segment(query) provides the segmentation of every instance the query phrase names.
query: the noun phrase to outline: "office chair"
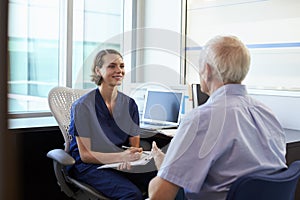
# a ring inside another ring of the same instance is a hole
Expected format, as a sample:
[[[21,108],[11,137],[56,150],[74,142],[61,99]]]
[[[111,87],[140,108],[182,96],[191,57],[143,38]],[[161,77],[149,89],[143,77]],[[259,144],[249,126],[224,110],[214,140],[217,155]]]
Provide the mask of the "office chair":
[[[293,162],[287,169],[278,173],[270,175],[258,175],[253,174],[243,176],[237,179],[231,186],[227,196],[227,200],[288,200],[294,200],[296,190],[298,181],[300,176],[300,160]]]
[[[70,111],[72,103],[89,90],[72,89],[67,87],[55,87],[49,92],[48,97],[48,101],[50,109],[55,119],[56,120],[63,135],[65,143],[64,149],[55,149],[48,152],[47,156],[53,160],[54,171],[56,176],[57,182],[63,192],[69,197],[79,200],[92,200],[96,199],[105,200],[109,200],[104,195],[94,189],[90,186],[84,183],[78,181],[69,176],[66,171],[66,166],[70,166],[74,164],[75,160],[68,153],[69,151],[71,138],[68,132],[70,120]]]

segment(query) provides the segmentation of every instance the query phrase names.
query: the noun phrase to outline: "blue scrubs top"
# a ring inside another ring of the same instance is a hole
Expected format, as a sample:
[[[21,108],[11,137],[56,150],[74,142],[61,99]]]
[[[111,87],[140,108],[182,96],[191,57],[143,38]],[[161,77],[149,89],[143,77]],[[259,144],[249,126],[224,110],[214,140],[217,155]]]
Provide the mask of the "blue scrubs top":
[[[102,140],[100,141],[98,136],[92,136],[96,134],[95,133],[99,135],[101,131],[111,143],[115,145],[115,150],[118,146],[121,149],[122,144],[123,145],[129,146],[129,137],[133,136],[138,135],[139,119],[139,114],[137,105],[133,99],[119,91],[118,94],[114,112],[113,115],[110,113],[105,103],[103,98],[100,93],[98,88],[93,90],[87,94],[78,99],[72,106],[71,113],[71,118],[70,122],[69,133],[72,137],[70,144],[70,154],[76,161],[73,167],[77,173],[81,173],[90,168],[99,166],[101,165],[90,164],[82,162],[81,158],[80,158],[78,146],[76,141],[75,136],[90,137],[92,144],[92,149],[95,145],[95,151],[104,151],[97,150],[97,146],[101,146],[107,140]],[[98,128],[98,124],[92,128],[90,128],[90,124],[86,125],[86,131],[82,131],[81,130],[82,134],[78,134],[78,126],[75,125],[76,117],[81,118],[77,123],[89,121],[89,117],[93,117],[95,115],[100,126],[99,130],[95,130],[95,128]],[[93,103],[95,107],[86,112],[82,112],[79,108],[83,105],[93,105]],[[114,149],[110,152],[116,152]],[[91,102],[94,100],[96,102]],[[91,112],[95,111],[95,113]],[[95,137],[96,139],[92,139]]]

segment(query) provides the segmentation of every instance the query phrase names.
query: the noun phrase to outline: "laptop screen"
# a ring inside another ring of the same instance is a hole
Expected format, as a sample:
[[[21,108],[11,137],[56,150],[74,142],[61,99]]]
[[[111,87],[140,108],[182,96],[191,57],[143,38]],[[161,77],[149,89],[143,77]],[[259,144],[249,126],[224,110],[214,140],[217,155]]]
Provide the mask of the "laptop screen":
[[[154,90],[147,90],[146,93],[143,112],[142,118],[142,122],[145,122],[161,124],[172,124],[177,125],[179,124],[181,108],[183,99],[183,92],[179,92]]]

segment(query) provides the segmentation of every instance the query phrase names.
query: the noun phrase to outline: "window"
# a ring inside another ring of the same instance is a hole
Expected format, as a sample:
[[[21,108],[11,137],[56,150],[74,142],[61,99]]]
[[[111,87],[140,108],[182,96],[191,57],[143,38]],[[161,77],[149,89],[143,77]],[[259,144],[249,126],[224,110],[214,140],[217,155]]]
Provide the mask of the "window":
[[[123,33],[123,8],[122,1],[118,0],[109,1],[105,0],[87,0],[83,1],[74,1],[73,26],[73,57],[72,87],[81,88],[95,87],[94,83],[90,82],[91,68],[95,54],[99,49],[108,48],[112,48],[121,51],[122,42],[120,39]]]
[[[10,70],[8,87],[9,85],[9,113],[18,113],[40,111],[47,110],[47,105],[46,97],[49,89],[58,83],[59,55],[59,0],[36,1],[16,0],[11,0],[9,3],[9,29],[8,33],[9,39],[8,47],[9,55],[9,62]]]
[[[30,114],[45,113],[50,115],[47,100],[47,96],[50,89],[58,85],[63,85],[72,87],[83,88],[94,87],[90,80],[91,68],[90,62],[92,61],[91,56],[93,52],[100,48],[114,48],[120,51],[122,42],[121,40],[109,40],[112,38],[121,34],[123,26],[123,1],[119,0],[90,0],[78,1],[68,0],[64,1],[58,0],[9,0],[9,23],[8,44],[10,70],[9,75],[9,91],[8,98],[10,114]]]

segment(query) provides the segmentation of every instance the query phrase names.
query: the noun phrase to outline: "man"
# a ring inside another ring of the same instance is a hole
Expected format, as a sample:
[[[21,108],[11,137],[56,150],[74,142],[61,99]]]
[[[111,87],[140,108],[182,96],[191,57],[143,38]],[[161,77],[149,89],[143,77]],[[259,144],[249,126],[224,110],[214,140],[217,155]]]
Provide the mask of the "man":
[[[174,199],[179,189],[184,188],[186,198],[191,199],[218,200],[225,199],[230,186],[238,177],[250,173],[262,173],[267,174],[274,173],[287,167],[285,157],[285,134],[280,124],[275,116],[266,106],[247,95],[246,87],[241,84],[249,70],[250,62],[250,54],[247,48],[236,36],[217,36],[210,40],[201,51],[200,56],[199,69],[201,90],[211,96],[206,103],[191,111],[182,121],[175,136],[172,140],[165,156],[154,143],[152,149],[156,165],[159,170],[157,176],[150,182],[149,189],[150,199]]]

